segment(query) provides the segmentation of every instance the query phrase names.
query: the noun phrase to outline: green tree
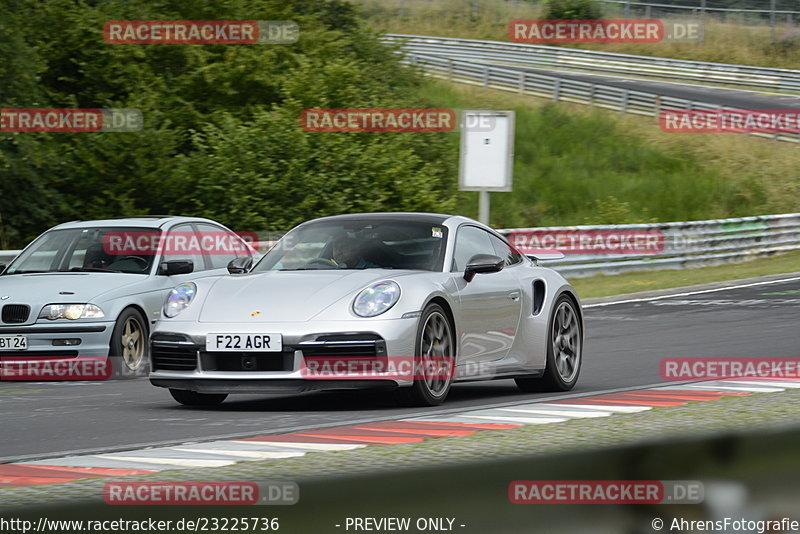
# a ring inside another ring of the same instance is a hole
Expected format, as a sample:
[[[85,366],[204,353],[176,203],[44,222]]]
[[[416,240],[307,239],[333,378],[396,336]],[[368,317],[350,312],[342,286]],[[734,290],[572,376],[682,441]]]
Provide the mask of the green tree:
[[[176,213],[206,215],[243,230],[284,230],[306,217],[366,209],[449,209],[454,193],[455,154],[441,134],[320,134],[301,131],[298,118],[302,109],[328,107],[425,107],[415,95],[422,76],[401,66],[398,57],[372,33],[364,29],[353,5],[337,0],[196,0],[192,2],[135,0],[0,0],[0,7],[13,31],[0,33],[0,80],[13,82],[0,86],[2,107],[137,108],[144,114],[144,130],[132,133],[0,133],[0,193],[0,211],[10,246],[17,246],[58,221],[149,213]],[[291,45],[109,45],[102,40],[102,27],[108,20],[294,20],[300,26],[300,41]]]

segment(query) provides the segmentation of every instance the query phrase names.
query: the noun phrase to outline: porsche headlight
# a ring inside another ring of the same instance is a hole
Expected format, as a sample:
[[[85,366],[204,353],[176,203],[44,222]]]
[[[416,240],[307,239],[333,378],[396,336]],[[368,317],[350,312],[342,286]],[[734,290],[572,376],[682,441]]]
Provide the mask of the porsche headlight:
[[[37,318],[50,320],[65,319],[73,320],[82,319],[97,319],[105,317],[103,311],[96,305],[84,303],[79,303],[75,304],[49,304],[43,307]]]
[[[165,304],[163,312],[164,316],[171,318],[175,317],[188,307],[194,298],[197,289],[195,283],[189,282],[181,284],[170,291]]]
[[[391,308],[398,300],[400,296],[400,287],[396,282],[390,281],[383,281],[371,285],[360,292],[354,300],[352,307],[355,314],[362,317],[373,317],[382,314]]]

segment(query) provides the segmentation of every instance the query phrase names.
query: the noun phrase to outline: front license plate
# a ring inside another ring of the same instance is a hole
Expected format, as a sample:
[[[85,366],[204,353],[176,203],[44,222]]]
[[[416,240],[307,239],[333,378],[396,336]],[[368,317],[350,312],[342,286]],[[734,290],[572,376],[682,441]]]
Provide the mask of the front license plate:
[[[27,350],[27,337],[19,335],[14,336],[0,336],[0,350]]]
[[[209,333],[206,337],[206,350],[216,352],[245,352],[249,351],[256,352],[278,352],[282,351],[282,336],[278,333]]]

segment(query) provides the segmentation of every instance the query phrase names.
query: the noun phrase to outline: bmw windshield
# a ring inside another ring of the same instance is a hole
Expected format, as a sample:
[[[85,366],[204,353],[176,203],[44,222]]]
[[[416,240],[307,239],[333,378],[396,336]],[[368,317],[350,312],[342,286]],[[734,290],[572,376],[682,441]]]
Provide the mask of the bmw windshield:
[[[3,275],[34,273],[70,272],[112,272],[136,274],[148,274],[155,258],[154,254],[121,254],[109,246],[108,236],[125,231],[147,231],[151,233],[160,233],[159,229],[141,228],[84,228],[53,230],[45,233],[38,238],[17,257],[7,268]]]
[[[400,220],[373,219],[368,220],[328,222],[324,221],[308,223],[294,229],[281,239],[278,244],[269,251],[252,271],[259,272],[274,270],[361,269],[377,268],[388,269],[407,269],[437,271],[442,269],[448,228],[437,224]]]

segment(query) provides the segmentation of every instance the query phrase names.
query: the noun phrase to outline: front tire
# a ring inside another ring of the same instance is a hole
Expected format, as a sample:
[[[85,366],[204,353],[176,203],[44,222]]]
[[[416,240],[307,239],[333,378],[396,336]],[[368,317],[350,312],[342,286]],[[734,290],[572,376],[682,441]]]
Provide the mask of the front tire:
[[[126,308],[118,317],[112,333],[109,349],[109,355],[114,376],[126,378],[146,375],[149,362],[149,356],[148,331],[146,322],[141,313],[133,308]]]
[[[441,305],[433,303],[426,306],[421,315],[416,337],[414,364],[414,382],[412,386],[398,389],[396,395],[399,402],[407,406],[435,406],[443,403],[449,391],[455,371],[455,341],[452,325]]]
[[[548,324],[547,355],[545,372],[541,378],[531,378],[521,377],[515,378],[516,385],[524,392],[547,392],[570,391],[575,385],[579,376],[582,359],[582,349],[583,333],[579,315],[574,302],[569,296],[562,294],[556,301]]]
[[[170,388],[169,391],[173,398],[179,403],[186,406],[215,406],[220,404],[227,398],[228,394],[206,394],[190,391]]]

